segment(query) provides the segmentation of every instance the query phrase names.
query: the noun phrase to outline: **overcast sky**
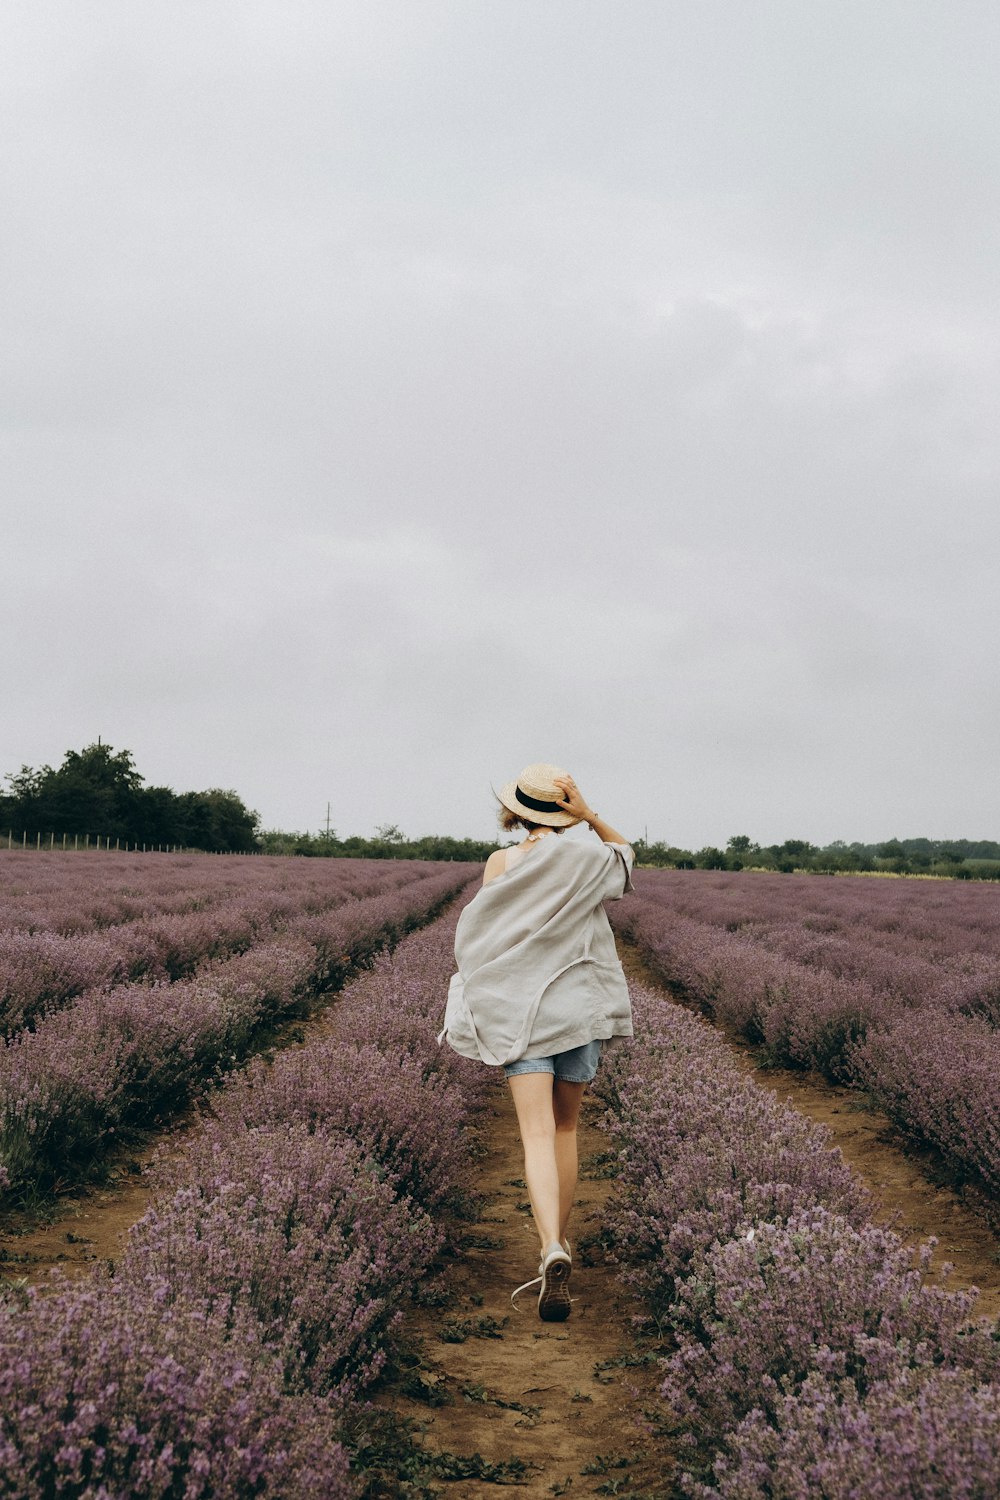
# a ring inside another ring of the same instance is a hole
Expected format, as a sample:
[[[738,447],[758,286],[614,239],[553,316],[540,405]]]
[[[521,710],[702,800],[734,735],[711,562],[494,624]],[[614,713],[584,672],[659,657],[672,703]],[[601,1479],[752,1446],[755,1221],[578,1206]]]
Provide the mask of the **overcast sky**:
[[[595,807],[627,833],[697,847],[743,831],[762,841],[998,836],[1000,469],[1000,125],[996,84],[1000,7],[978,0],[683,0],[232,0],[7,0],[0,49],[2,404],[0,773],[51,762],[97,738],[131,750],[150,784],[234,787],[271,828],[318,829],[327,809],[341,835],[393,821],[407,832],[492,836],[491,790],[535,759],[568,766]]]

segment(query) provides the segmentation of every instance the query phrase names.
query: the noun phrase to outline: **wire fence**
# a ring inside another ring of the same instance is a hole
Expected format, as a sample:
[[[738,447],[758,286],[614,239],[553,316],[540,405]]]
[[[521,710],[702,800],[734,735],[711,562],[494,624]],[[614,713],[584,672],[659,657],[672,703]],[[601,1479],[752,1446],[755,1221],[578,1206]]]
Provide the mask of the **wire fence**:
[[[30,835],[25,831],[18,835],[9,829],[6,834],[6,850],[31,849],[39,852],[101,850],[111,852],[178,853],[260,855],[262,850],[206,850],[195,847],[172,844],[135,842],[102,835],[40,832]],[[2,834],[0,834],[0,848],[4,847]]]

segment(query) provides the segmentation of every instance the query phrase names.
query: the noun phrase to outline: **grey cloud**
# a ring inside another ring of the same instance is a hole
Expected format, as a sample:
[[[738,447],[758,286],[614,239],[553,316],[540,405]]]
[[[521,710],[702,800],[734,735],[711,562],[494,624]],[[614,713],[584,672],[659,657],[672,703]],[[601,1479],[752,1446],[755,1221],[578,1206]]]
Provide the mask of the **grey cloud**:
[[[5,685],[0,770],[51,759],[98,733],[132,749],[152,781],[235,784],[274,826],[316,826],[329,796],[343,832],[390,819],[413,831],[491,832],[488,784],[542,753],[565,760],[627,827],[683,843],[718,842],[740,828],[762,838],[995,833],[989,747],[997,731],[995,576],[1000,539],[996,421],[998,147],[992,67],[1000,21],[985,3],[954,13],[929,0],[840,7],[528,4],[135,6],[102,2],[17,10],[0,67],[0,174],[10,209],[0,254],[5,346],[0,372]]]

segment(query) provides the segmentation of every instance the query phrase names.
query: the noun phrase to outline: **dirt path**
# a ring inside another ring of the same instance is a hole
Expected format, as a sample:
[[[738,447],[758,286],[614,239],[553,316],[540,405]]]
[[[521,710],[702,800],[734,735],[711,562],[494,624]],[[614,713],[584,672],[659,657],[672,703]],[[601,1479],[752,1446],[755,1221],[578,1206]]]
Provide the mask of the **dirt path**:
[[[613,1268],[603,1263],[588,1264],[587,1241],[611,1184],[588,1168],[588,1159],[607,1150],[607,1138],[593,1125],[601,1106],[585,1095],[580,1132],[581,1181],[569,1233],[574,1252],[573,1311],[565,1324],[546,1324],[537,1317],[537,1295],[523,1294],[520,1313],[511,1307],[510,1292],[537,1272],[538,1246],[522,1180],[523,1160],[509,1089],[497,1082],[488,1156],[481,1165],[480,1186],[488,1198],[481,1221],[470,1227],[469,1246],[451,1277],[457,1295],[450,1309],[415,1309],[407,1315],[406,1334],[417,1343],[422,1359],[421,1377],[446,1403],[429,1409],[426,1402],[392,1396],[392,1407],[421,1425],[426,1450],[468,1456],[477,1453],[493,1468],[492,1477],[454,1479],[440,1491],[451,1500],[495,1500],[498,1483],[515,1484],[524,1496],[617,1494],[660,1498],[672,1492],[673,1456],[667,1442],[642,1425],[643,1406],[654,1404],[656,1366],[636,1363],[628,1307],[617,1290]],[[445,1342],[441,1335],[462,1336],[462,1342]]]
[[[199,1129],[204,1112],[211,1109],[213,1090],[209,1088],[167,1120],[142,1135],[142,1143],[108,1160],[104,1181],[64,1190],[39,1216],[13,1215],[0,1232],[0,1277],[44,1284],[54,1266],[71,1275],[83,1273],[96,1261],[118,1259],[130,1227],[146,1212],[157,1189],[152,1164],[162,1158],[182,1156],[191,1135]],[[336,1008],[340,993],[334,990],[309,1017],[279,1021],[262,1033],[260,1045],[244,1059],[237,1071],[245,1071],[254,1061],[272,1059],[282,1052],[313,1043],[336,1024]]]
[[[610,1186],[596,1160],[607,1148],[607,1139],[594,1125],[601,1106],[585,1095],[580,1132],[581,1179],[570,1235],[574,1247],[573,1312],[565,1324],[542,1324],[530,1291],[520,1299],[520,1313],[510,1305],[510,1292],[537,1272],[538,1249],[521,1174],[523,1158],[509,1091],[498,1081],[493,1104],[488,1155],[480,1165],[479,1185],[487,1200],[482,1219],[467,1226],[467,1248],[449,1276],[455,1299],[448,1308],[413,1308],[407,1312],[406,1340],[422,1352],[419,1380],[441,1406],[387,1391],[379,1400],[416,1422],[427,1452],[459,1455],[456,1472],[479,1469],[482,1479],[427,1477],[450,1500],[496,1496],[498,1482],[529,1496],[619,1494],[650,1499],[668,1494],[674,1465],[671,1448],[641,1423],[643,1408],[655,1405],[656,1366],[637,1358],[627,1304],[618,1291],[613,1271],[588,1244]],[[1,1274],[43,1282],[56,1263],[72,1274],[83,1273],[97,1259],[117,1259],[130,1226],[146,1211],[153,1191],[148,1168],[158,1152],[181,1153],[197,1121],[193,1111],[165,1137],[157,1137],[115,1181],[65,1200],[56,1221],[2,1240]],[[305,1024],[307,1043],[331,1021],[322,1015]],[[483,1463],[467,1462],[476,1453]]]
[[[990,1227],[997,1222],[997,1206],[967,1187],[963,1194],[932,1179],[937,1163],[933,1152],[920,1150],[906,1139],[885,1114],[865,1108],[856,1089],[830,1084],[818,1073],[759,1066],[752,1046],[731,1029],[714,1023],[729,1045],[740,1068],[812,1120],[828,1125],[832,1132],[832,1144],[838,1146],[848,1163],[874,1192],[881,1203],[875,1217],[878,1223],[892,1226],[907,1242],[937,1235],[932,1268],[950,1261],[955,1267],[948,1285],[954,1289],[977,1286],[981,1294],[975,1312],[1000,1319],[1000,1236]],[[678,1001],[678,997],[656,979],[634,946],[618,943],[626,974]],[[699,1007],[687,1007],[702,1015]]]
[[[69,1275],[83,1274],[98,1260],[115,1260],[120,1255],[129,1230],[148,1209],[154,1190],[149,1169],[155,1155],[182,1153],[187,1136],[197,1125],[191,1110],[184,1123],[175,1123],[168,1134],[158,1134],[124,1166],[113,1168],[107,1184],[82,1188],[73,1194],[61,1195],[52,1219],[17,1232],[0,1235],[0,1277],[43,1284],[57,1265]]]

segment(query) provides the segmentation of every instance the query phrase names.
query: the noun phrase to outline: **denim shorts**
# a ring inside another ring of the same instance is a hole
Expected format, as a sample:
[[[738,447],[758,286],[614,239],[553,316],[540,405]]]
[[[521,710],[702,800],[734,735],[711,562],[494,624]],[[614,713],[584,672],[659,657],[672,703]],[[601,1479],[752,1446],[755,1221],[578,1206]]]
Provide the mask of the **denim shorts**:
[[[504,1066],[505,1078],[527,1073],[550,1073],[560,1080],[575,1083],[590,1082],[596,1075],[603,1044],[599,1038],[571,1049],[549,1056],[522,1059]]]

